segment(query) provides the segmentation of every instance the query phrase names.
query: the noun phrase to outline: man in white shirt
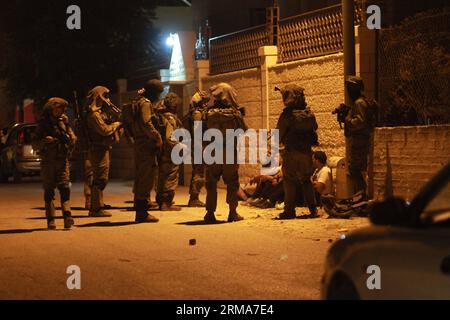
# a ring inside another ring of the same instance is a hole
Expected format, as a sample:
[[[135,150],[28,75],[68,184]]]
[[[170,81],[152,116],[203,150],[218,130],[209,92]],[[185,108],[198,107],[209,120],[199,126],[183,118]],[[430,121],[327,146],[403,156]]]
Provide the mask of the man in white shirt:
[[[315,151],[312,156],[313,164],[315,170],[311,178],[312,183],[315,190],[319,198],[325,195],[334,194],[333,186],[333,182],[331,170],[326,164],[327,162],[327,158],[326,154],[322,151]]]

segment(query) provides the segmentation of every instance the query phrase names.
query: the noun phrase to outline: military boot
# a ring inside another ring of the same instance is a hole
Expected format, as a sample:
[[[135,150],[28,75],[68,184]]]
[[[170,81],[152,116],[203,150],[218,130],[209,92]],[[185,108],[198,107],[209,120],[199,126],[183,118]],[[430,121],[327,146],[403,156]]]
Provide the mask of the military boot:
[[[136,212],[135,222],[138,223],[155,223],[159,221],[159,219],[151,215],[147,212],[148,204],[147,205],[147,200],[136,200],[135,204]]]
[[[229,206],[230,209],[228,218],[228,222],[235,222],[240,221],[245,219],[237,213],[237,203],[235,204],[231,203]]]
[[[57,229],[56,228],[55,219],[55,209],[53,201],[49,201],[51,202],[46,202],[45,205],[46,214],[47,222],[48,229],[53,230]]]
[[[171,203],[164,202],[160,205],[159,210],[162,211],[180,211],[181,209],[182,208]]]
[[[205,203],[199,200],[199,198],[198,194],[196,195],[191,195],[188,203],[188,207],[195,207],[199,208],[201,207],[205,207]]]
[[[66,229],[70,229],[74,224],[74,219],[73,219],[70,211],[66,211],[63,213],[64,223],[64,228]]]
[[[214,212],[207,212],[205,216],[204,215],[204,219],[205,223],[213,223],[217,222]]]

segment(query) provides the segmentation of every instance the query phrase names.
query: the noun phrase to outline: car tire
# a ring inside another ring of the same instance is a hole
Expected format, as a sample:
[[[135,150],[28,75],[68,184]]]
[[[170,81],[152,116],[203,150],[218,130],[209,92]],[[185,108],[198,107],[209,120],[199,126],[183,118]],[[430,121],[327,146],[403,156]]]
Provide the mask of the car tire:
[[[0,166],[0,183],[4,183],[8,182],[8,175],[5,174],[1,168]]]
[[[343,273],[336,273],[333,277],[330,283],[327,293],[326,300],[360,300],[359,295],[355,286],[349,277]]]
[[[22,180],[22,173],[19,171],[17,169],[15,165],[13,165],[13,179],[14,183],[20,183]]]

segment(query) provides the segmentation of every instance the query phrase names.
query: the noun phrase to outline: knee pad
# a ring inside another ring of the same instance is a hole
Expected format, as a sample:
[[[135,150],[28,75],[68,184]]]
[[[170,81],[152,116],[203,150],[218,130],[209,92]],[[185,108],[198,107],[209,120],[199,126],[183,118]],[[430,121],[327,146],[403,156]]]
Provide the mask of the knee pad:
[[[100,180],[94,181],[93,185],[97,187],[100,190],[104,190],[106,188],[107,182],[107,181],[102,179]]]

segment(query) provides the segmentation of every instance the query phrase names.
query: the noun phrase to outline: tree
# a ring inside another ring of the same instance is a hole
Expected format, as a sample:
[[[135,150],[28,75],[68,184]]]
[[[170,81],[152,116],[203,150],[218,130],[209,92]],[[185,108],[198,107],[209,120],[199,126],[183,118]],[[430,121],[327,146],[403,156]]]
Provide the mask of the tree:
[[[113,88],[116,79],[130,76],[135,66],[134,61],[143,60],[149,63],[156,63],[159,57],[157,41],[158,31],[153,27],[154,11],[154,4],[147,0],[129,0],[125,1],[87,0],[48,0],[44,1],[12,0],[2,4],[0,15],[0,25],[4,35],[0,37],[1,58],[0,63],[0,77],[7,80],[8,94],[18,102],[27,97],[40,101],[52,96],[59,96],[70,98],[74,89],[84,95],[92,86],[101,84]],[[68,30],[66,22],[70,15],[66,13],[67,7],[73,4],[78,5],[81,9],[81,30]]]

